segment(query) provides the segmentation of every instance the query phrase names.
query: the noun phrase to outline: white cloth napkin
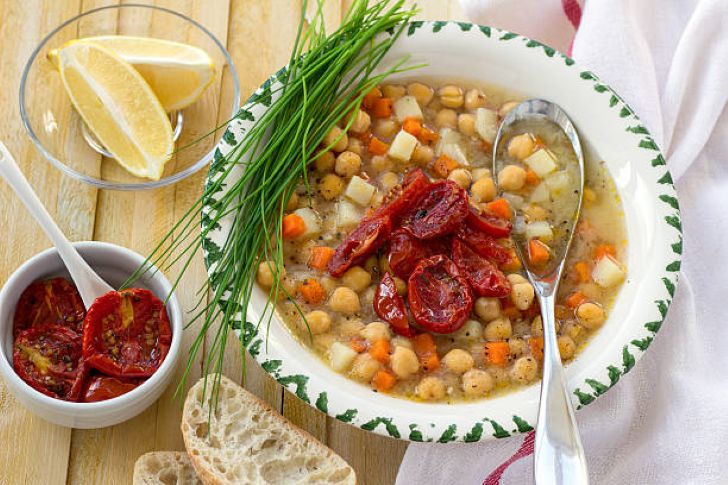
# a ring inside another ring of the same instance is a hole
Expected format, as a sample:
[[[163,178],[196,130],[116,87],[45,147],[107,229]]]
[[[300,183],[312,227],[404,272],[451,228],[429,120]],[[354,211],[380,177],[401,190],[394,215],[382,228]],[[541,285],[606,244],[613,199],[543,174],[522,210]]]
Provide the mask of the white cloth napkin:
[[[666,321],[654,343],[635,368],[608,393],[576,414],[588,460],[592,484],[728,484],[728,259],[728,109],[728,0],[586,0],[573,47],[573,57],[617,90],[636,111],[664,151],[676,183],[681,204],[685,250],[678,290]],[[521,447],[523,436],[505,440],[455,445],[414,444],[409,447],[397,479],[397,484],[479,484]],[[474,22],[501,26],[567,50],[569,43],[553,27],[573,34],[572,22],[564,21],[563,7],[577,0],[460,0],[465,11]],[[501,484],[532,483],[532,455],[511,464],[502,475]]]

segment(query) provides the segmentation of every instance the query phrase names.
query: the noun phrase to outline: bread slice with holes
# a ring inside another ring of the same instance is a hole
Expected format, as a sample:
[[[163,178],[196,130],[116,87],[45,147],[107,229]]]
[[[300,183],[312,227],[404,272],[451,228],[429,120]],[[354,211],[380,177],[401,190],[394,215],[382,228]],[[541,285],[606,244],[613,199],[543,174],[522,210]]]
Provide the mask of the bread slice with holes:
[[[203,482],[198,478],[195,470],[186,452],[182,451],[166,451],[158,452],[156,451],[147,453],[139,457],[135,463],[133,475],[133,485],[201,485]]]
[[[196,383],[190,390],[185,401],[181,429],[188,454],[199,476],[205,484],[297,484],[348,485],[357,483],[355,472],[345,460],[306,432],[296,427],[262,401],[226,377],[221,376],[217,407],[214,413],[209,414],[210,387],[216,376],[209,374],[203,403],[204,378]]]

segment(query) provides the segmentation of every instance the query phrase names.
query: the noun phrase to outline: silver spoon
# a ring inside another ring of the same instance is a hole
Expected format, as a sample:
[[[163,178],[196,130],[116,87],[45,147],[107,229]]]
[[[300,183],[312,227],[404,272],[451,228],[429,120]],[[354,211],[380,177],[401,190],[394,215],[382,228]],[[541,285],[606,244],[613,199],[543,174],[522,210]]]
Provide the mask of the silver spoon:
[[[97,274],[80,255],[55,223],[17,165],[13,157],[2,142],[0,142],[0,174],[15,192],[55,246],[77,288],[87,310],[97,298],[114,289]]]
[[[559,247],[553,248],[551,262],[542,268],[531,268],[527,257],[526,238],[514,235],[516,249],[526,271],[527,277],[533,286],[540,305],[544,337],[544,353],[540,403],[535,441],[534,464],[535,482],[540,485],[563,484],[589,484],[586,461],[575,418],[557,343],[555,324],[555,300],[558,287],[581,207],[584,182],[584,159],[581,145],[577,131],[565,112],[556,104],[540,99],[530,99],[518,105],[507,114],[500,126],[493,146],[493,174],[498,174],[498,146],[505,131],[514,123],[527,120],[550,121],[559,126],[571,142],[578,164],[578,194],[572,197],[573,213],[565,240]]]

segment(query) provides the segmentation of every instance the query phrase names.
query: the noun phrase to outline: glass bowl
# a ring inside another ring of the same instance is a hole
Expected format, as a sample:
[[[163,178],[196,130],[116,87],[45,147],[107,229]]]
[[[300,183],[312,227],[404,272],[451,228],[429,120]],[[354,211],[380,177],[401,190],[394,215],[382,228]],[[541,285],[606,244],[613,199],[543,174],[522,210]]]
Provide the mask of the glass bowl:
[[[211,161],[217,143],[223,134],[226,122],[234,117],[240,105],[240,90],[238,77],[229,54],[219,40],[200,23],[170,9],[148,5],[127,4],[96,8],[67,20],[47,35],[32,53],[22,73],[19,96],[21,118],[24,125],[39,151],[56,167],[73,178],[102,189],[131,190],[153,189],[175,183],[196,172]],[[81,118],[75,110],[64,88],[59,74],[47,58],[48,52],[74,39],[101,35],[125,35],[156,38],[184,43],[203,49],[213,60],[215,71],[214,81],[197,101],[180,112],[171,113],[172,124],[179,133],[174,147],[177,151],[166,165],[162,178],[155,181],[131,175],[106,153],[90,134]]]

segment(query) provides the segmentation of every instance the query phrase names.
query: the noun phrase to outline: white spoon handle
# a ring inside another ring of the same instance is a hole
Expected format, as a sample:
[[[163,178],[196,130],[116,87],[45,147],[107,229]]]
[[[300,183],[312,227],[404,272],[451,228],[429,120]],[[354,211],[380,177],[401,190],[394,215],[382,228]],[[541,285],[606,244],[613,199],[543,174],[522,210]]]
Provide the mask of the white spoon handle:
[[[70,274],[80,294],[87,310],[96,298],[114,289],[94,272],[65,236],[49,214],[17,165],[13,157],[2,142],[0,142],[0,174],[14,191],[53,243]]]

